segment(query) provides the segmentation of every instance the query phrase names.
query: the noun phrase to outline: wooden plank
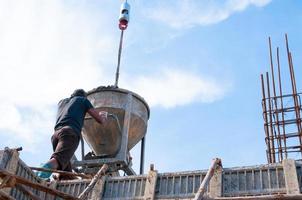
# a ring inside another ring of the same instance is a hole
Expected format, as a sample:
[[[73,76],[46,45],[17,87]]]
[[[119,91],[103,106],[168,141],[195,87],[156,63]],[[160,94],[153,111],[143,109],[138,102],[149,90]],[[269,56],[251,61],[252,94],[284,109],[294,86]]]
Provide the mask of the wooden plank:
[[[104,164],[98,172],[93,178],[89,185],[86,188],[79,196],[79,198],[80,200],[84,200],[88,198],[88,194],[91,192],[95,185],[98,180],[104,175],[105,175],[105,174],[109,168],[110,167],[106,164]]]
[[[106,180],[106,176],[103,177],[97,181],[97,182],[93,190],[92,189],[92,193],[91,200],[100,200],[102,198],[104,190],[104,188]]]
[[[195,195],[194,200],[202,200],[205,192],[206,192],[206,188],[208,185],[208,184],[214,173],[215,168],[219,165],[221,165],[221,160],[217,158],[213,159],[208,171],[197,192]]]
[[[6,193],[4,191],[0,190],[0,199],[3,200],[16,200],[16,199],[10,196]]]
[[[20,184],[16,184],[16,188],[17,188],[21,191],[26,195],[28,196],[33,200],[40,200],[42,199],[33,193],[28,189],[22,185]]]
[[[19,176],[17,176],[4,170],[0,170],[0,177],[10,176],[12,178],[16,179],[16,181],[18,184],[22,184],[32,188],[37,189],[44,192],[54,195],[55,195],[64,199],[71,200],[77,200],[79,199],[70,195],[48,187],[38,183],[34,183],[26,179]]]

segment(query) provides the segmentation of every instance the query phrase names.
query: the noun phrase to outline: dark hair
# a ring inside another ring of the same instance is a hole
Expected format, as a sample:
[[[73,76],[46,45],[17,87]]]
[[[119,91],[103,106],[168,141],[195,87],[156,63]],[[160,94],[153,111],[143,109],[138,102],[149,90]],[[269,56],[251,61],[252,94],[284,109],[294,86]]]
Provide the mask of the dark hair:
[[[87,93],[82,89],[77,89],[72,93],[71,97],[77,96],[86,97],[87,95]]]

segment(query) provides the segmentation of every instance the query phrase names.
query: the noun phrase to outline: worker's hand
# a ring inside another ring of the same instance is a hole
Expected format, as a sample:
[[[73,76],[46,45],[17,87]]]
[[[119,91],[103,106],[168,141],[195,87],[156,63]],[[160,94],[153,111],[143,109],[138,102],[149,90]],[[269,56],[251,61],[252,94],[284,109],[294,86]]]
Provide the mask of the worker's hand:
[[[100,111],[99,113],[100,119],[102,124],[105,124],[107,120],[108,114],[108,112],[104,111]]]

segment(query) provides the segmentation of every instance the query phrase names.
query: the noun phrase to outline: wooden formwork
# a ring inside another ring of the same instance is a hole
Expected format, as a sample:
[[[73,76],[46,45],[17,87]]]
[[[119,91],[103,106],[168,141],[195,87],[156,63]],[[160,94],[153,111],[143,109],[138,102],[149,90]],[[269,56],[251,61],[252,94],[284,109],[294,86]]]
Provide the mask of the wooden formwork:
[[[302,199],[301,193],[302,181],[302,162],[291,160],[284,160],[283,163],[245,167],[227,168],[216,167],[213,173],[209,185],[204,188],[205,194],[202,198],[205,199]],[[157,199],[161,200],[170,199],[194,199],[207,175],[208,170],[166,173],[159,173],[155,170],[151,169],[148,174],[131,176],[117,177],[111,177],[107,176],[98,180],[92,191],[86,199],[103,200]],[[0,169],[16,175],[34,183],[46,186],[56,192],[60,192],[67,195],[66,198],[71,197],[74,199],[90,184],[91,179],[82,179],[67,181],[55,181],[47,183],[39,179],[27,165],[20,159],[17,150],[5,155],[5,151],[0,151]],[[14,199],[23,200],[32,199],[22,189],[16,187],[0,189],[0,199]],[[42,200],[50,200],[63,199],[46,190],[34,189],[26,186],[26,189]],[[0,182],[4,182],[2,177]]]

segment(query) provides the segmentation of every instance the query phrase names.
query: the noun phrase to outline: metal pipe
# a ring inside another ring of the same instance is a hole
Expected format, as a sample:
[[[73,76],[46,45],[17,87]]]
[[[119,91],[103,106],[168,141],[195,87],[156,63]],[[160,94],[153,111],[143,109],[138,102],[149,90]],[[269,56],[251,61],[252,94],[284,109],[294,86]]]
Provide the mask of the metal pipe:
[[[277,57],[278,73],[278,77],[279,87],[281,110],[282,118],[282,122],[284,122],[285,121],[283,101],[282,83],[281,76],[280,58],[279,57],[279,47],[277,47]],[[284,148],[285,154],[285,158],[289,157],[288,156],[287,151],[286,136],[285,125],[286,124],[282,123],[283,135]]]
[[[266,105],[266,101],[265,88],[263,74],[261,74],[262,91],[263,100],[262,101],[263,115],[265,123],[264,126],[266,136],[265,140],[267,147],[268,151],[267,154],[267,158],[269,163],[272,163],[272,159],[271,152],[270,142],[268,126],[267,112]]]
[[[145,137],[147,136],[144,136],[141,141],[141,148],[140,163],[140,174],[143,174],[144,172],[144,166],[145,152]]]

